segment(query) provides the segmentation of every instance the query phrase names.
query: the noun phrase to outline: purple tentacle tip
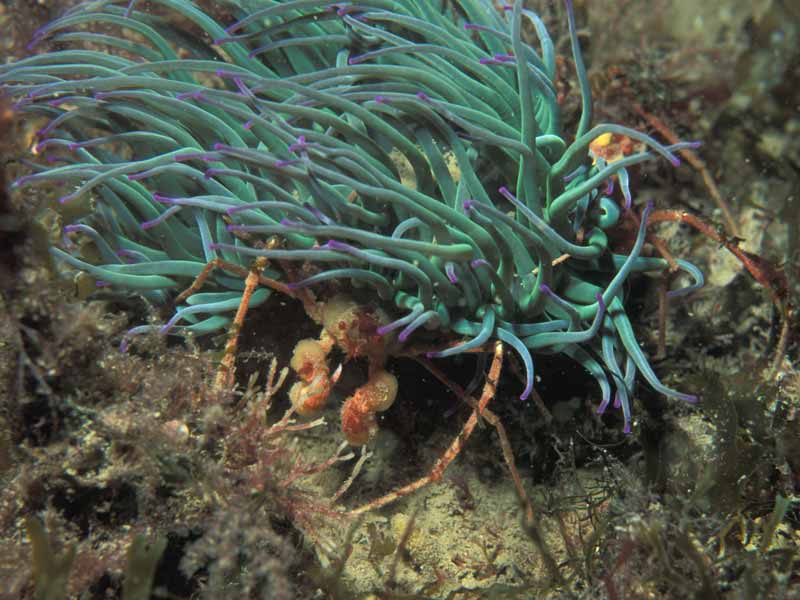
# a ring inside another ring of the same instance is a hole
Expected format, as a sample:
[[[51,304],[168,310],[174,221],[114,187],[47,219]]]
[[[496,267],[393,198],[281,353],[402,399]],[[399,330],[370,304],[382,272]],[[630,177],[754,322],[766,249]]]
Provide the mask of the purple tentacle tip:
[[[32,39],[39,39],[47,35],[47,33],[52,24],[46,24],[40,27],[39,27],[34,31],[32,35]]]
[[[308,144],[307,145],[306,139],[304,135],[299,135],[297,139],[296,143],[289,145],[288,150],[291,152],[295,152],[299,150],[302,151],[306,148]]]
[[[320,247],[333,250],[344,251],[351,251],[356,249],[353,246],[336,240],[328,240],[325,245]]]
[[[455,272],[455,267],[453,263],[448,262],[445,267],[445,271],[449,281],[454,284],[458,283],[458,278]]]
[[[221,249],[221,245],[218,243],[210,243],[208,247],[209,247],[210,250],[216,250]]]
[[[432,99],[425,93],[420,91],[416,93],[416,97],[421,100],[424,101],[429,101]]]
[[[275,167],[280,168],[297,164],[302,161],[298,159],[293,159],[289,160],[277,160],[275,163]]]
[[[133,259],[133,262],[136,262],[138,259],[135,253],[129,250],[123,248],[116,250],[115,254],[120,257]]]
[[[596,293],[596,300],[598,304],[598,311],[600,312],[604,312],[605,310],[605,303],[602,294],[598,293],[597,295]]]
[[[250,90],[246,86],[240,77],[233,77],[233,80],[239,91],[240,95],[246,96],[250,95]]]
[[[478,204],[476,200],[472,199],[466,199],[462,204],[464,211],[468,212],[469,211],[473,210],[476,206]]]
[[[546,284],[541,284],[540,287],[540,291],[545,294],[549,296],[553,296],[555,295],[551,288]]]
[[[630,423],[626,421],[623,429],[623,433],[626,434],[631,434],[632,432],[631,425]]]
[[[193,90],[195,91],[186,92],[178,94],[176,97],[179,100],[186,100],[191,99],[196,100],[200,100],[204,98],[204,90]]]
[[[387,98],[381,95],[377,95],[374,99],[375,102],[380,104],[384,103],[388,103],[389,101]]]
[[[310,212],[321,222],[327,224],[333,224],[333,220],[328,217],[317,208],[311,204],[307,202],[303,203],[303,207]]]
[[[513,62],[515,61],[515,57],[513,55],[509,54],[501,54],[499,53],[494,55],[494,59],[499,62]]]
[[[470,266],[474,269],[475,269],[480,266],[491,266],[489,262],[485,259],[481,258],[477,259],[475,259],[470,262]]]
[[[21,177],[14,181],[11,185],[12,188],[17,188],[27,184],[34,179],[32,175],[27,175]]]
[[[533,379],[531,378],[526,381],[526,385],[520,397],[520,401],[526,401],[532,393],[533,389]]]

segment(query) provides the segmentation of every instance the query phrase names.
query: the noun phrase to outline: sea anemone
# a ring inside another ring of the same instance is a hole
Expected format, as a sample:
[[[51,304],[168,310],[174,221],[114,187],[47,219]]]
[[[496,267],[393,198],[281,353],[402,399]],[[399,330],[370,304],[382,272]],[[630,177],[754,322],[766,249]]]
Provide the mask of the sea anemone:
[[[482,348],[495,338],[513,348],[525,364],[526,381],[521,397],[528,398],[534,384],[534,353],[563,353],[581,364],[600,383],[602,413],[614,398],[630,431],[630,399],[638,371],[661,394],[689,401],[696,399],[660,383],[635,337],[625,309],[623,284],[633,272],[663,272],[670,267],[664,259],[641,256],[650,206],[642,211],[634,245],[625,255],[612,251],[606,233],[632,205],[626,169],[660,155],[677,166],[676,151],[691,144],[663,145],[640,131],[613,124],[592,125],[592,103],[569,0],[569,33],[581,96],[581,116],[574,135],[564,135],[557,96],[555,48],[540,18],[520,1],[497,8],[487,0],[427,1],[395,0],[248,2],[203,3],[186,0],[154,0],[143,2],[85,1],[36,32],[30,47],[52,44],[50,50],[0,68],[0,82],[25,114],[50,120],[39,132],[35,152],[47,158],[14,186],[51,182],[70,188],[61,204],[91,199],[81,220],[64,228],[64,246],[51,248],[55,258],[95,277],[105,288],[166,304],[215,260],[246,268],[256,256],[270,262],[265,275],[292,288],[345,289],[395,315],[377,331],[404,342],[419,329],[433,330],[440,341],[461,341],[429,356],[445,357]],[[189,295],[164,326],[140,325],[125,337],[156,329],[165,334],[205,334],[225,328],[241,300],[243,281],[223,269],[212,273],[202,290]],[[589,155],[590,143],[607,134],[627,136],[642,149],[613,162]],[[684,295],[702,285],[702,274],[687,261],[676,261],[692,283],[668,294]],[[251,307],[263,303],[272,291],[262,287],[252,296]],[[613,179],[624,189],[620,203],[610,196]],[[523,25],[536,37],[535,48],[523,42]],[[77,247],[75,237],[92,242]]]

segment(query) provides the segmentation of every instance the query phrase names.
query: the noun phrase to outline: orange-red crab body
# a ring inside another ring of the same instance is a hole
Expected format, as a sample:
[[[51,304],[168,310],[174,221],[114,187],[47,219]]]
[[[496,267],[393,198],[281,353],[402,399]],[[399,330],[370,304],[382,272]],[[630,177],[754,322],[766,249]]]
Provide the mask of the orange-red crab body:
[[[345,401],[341,411],[341,422],[342,430],[348,442],[352,445],[361,445],[366,444],[377,429],[375,413],[387,410],[395,400],[398,388],[398,382],[394,375],[383,369],[378,369],[373,373],[365,384],[356,390],[354,394]]]

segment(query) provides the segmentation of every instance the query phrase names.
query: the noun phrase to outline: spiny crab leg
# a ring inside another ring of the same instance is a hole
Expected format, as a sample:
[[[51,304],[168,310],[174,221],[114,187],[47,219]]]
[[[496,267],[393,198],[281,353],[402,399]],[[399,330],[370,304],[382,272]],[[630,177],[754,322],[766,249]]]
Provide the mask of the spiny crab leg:
[[[199,291],[203,286],[208,278],[215,269],[220,269],[234,274],[244,279],[248,277],[251,271],[242,266],[227,262],[217,258],[208,262],[203,269],[190,286],[183,291],[180,295],[176,297],[174,302],[176,305],[182,303],[185,299]],[[291,297],[295,297],[294,293],[285,283],[258,274],[258,283],[272,289]]]
[[[249,306],[250,300],[259,283],[262,272],[266,265],[266,258],[258,258],[253,264],[245,280],[245,288],[234,319],[231,325],[223,356],[216,374],[214,385],[215,390],[219,391],[231,388],[234,382],[236,353],[239,337]]]
[[[484,413],[489,402],[494,398],[503,363],[503,346],[501,342],[497,341],[494,346],[494,353],[487,379],[480,398],[476,406],[460,432],[441,456],[427,475],[411,483],[359,507],[353,510],[348,514],[357,515],[378,509],[417,491],[427,485],[438,482],[449,465],[458,455],[471,435],[480,418]]]

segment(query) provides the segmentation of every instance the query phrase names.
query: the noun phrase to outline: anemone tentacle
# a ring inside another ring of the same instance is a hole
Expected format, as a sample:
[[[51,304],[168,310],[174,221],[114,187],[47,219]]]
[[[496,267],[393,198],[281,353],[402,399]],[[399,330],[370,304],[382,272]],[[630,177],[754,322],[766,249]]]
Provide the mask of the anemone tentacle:
[[[429,356],[436,359],[479,350],[493,338],[511,345],[526,368],[524,399],[535,384],[533,353],[562,353],[582,365],[601,386],[601,414],[615,398],[628,432],[637,372],[658,392],[692,402],[695,398],[662,385],[636,340],[623,300],[624,283],[636,272],[668,272],[666,260],[641,255],[649,207],[644,209],[633,248],[626,254],[615,253],[607,234],[634,205],[628,170],[659,157],[678,165],[676,152],[693,144],[663,145],[644,133],[612,123],[592,124],[592,100],[571,4],[567,1],[568,29],[581,97],[580,119],[574,136],[564,133],[557,100],[555,48],[540,18],[519,0],[498,9],[488,0],[454,0],[444,12],[421,0],[290,0],[250,9],[232,0],[218,2],[230,21],[220,24],[192,0],[107,0],[80,4],[34,34],[31,49],[57,43],[59,49],[0,66],[0,86],[15,99],[14,109],[50,120],[38,133],[35,152],[49,158],[13,186],[67,184],[62,204],[90,197],[94,203],[78,222],[64,227],[64,248],[52,248],[55,258],[98,279],[107,290],[163,301],[190,284],[215,257],[246,269],[254,257],[307,264],[311,274],[290,282],[283,270],[269,265],[265,274],[295,289],[349,286],[370,294],[394,315],[378,334],[399,333],[400,343],[425,328],[444,335],[450,346]],[[242,296],[243,283],[218,270],[209,274],[204,291],[189,295],[164,326],[134,326],[122,342],[146,332],[206,334],[226,327]],[[589,144],[608,133],[632,138],[647,148],[613,162],[591,159]],[[667,295],[684,296],[703,286],[703,274],[680,258],[675,263],[692,283]],[[72,237],[93,244],[100,258],[91,261]],[[250,305],[262,304],[272,291],[259,288]],[[536,48],[523,41],[525,25],[535,32]],[[278,247],[253,243],[277,235]],[[613,200],[615,178],[622,197]]]

